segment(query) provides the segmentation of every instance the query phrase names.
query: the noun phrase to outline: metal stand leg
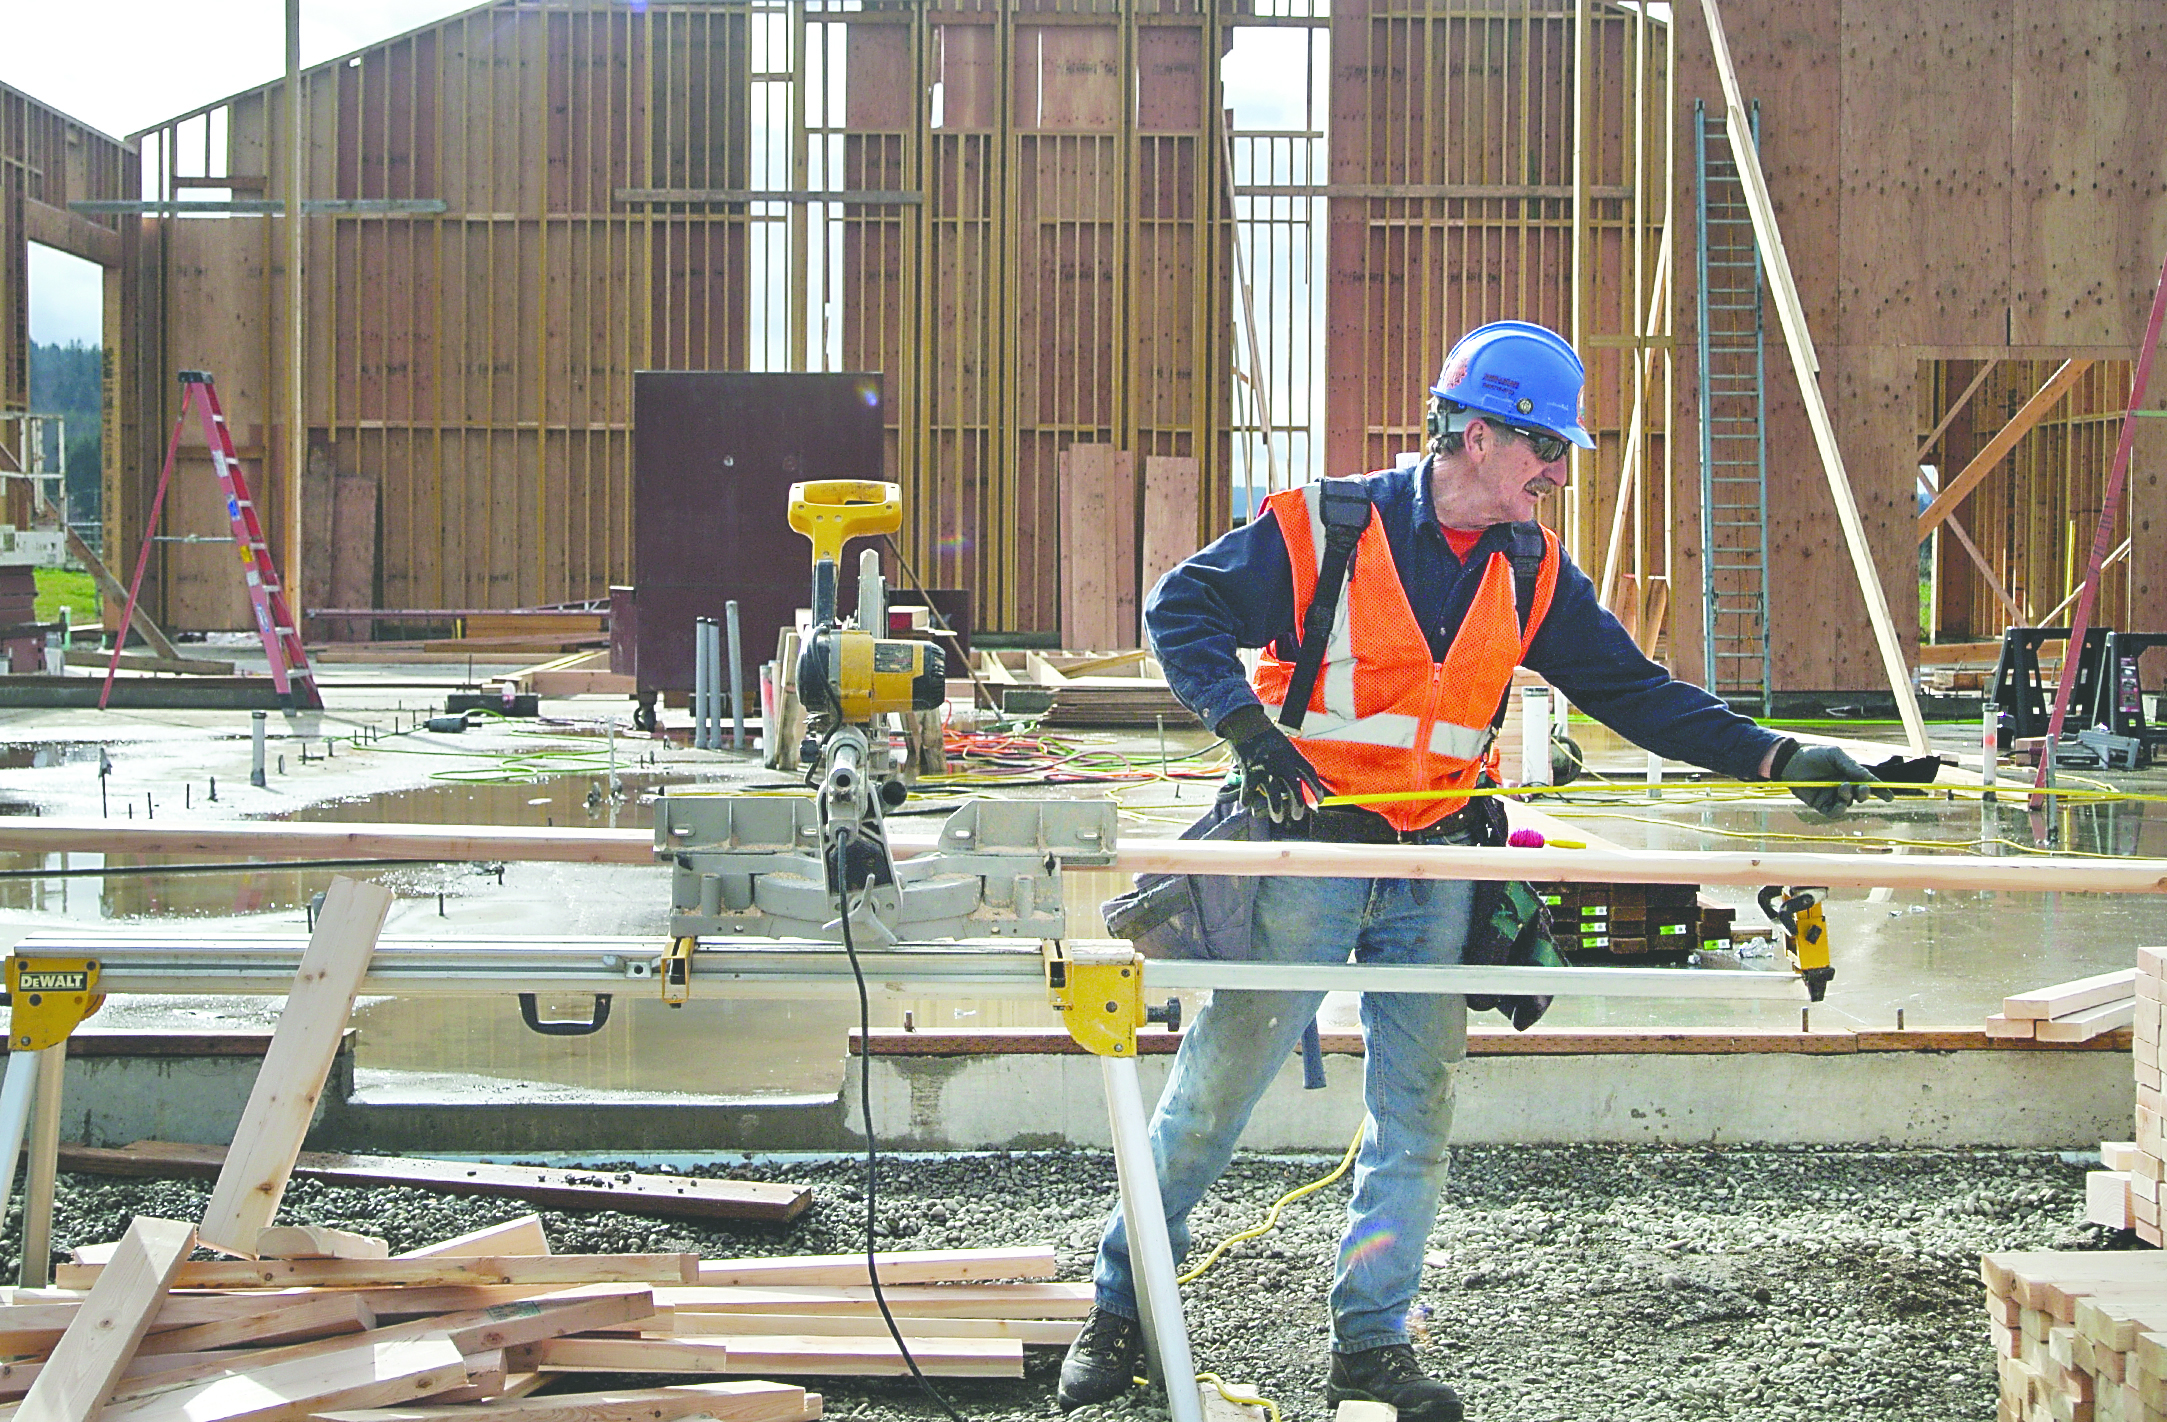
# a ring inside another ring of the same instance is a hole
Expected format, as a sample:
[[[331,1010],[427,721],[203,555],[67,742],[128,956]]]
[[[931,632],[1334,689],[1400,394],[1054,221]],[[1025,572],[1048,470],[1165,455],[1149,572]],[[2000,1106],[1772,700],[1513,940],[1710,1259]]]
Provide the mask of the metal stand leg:
[[[23,1145],[39,1070],[41,1052],[16,1050],[9,1053],[4,1081],[0,1081],[0,1216],[4,1216],[6,1202],[11,1195],[16,1164]]]
[[[1100,1056],[1113,1133],[1119,1191],[1148,1353],[1157,1362],[1173,1422],[1202,1422],[1202,1408],[1188,1342],[1159,1185],[1148,1139],[1147,1123],[1134,1057]]]
[[[28,1159],[25,1182],[23,1245],[19,1282],[24,1288],[44,1288],[51,1281],[51,1230],[57,1175],[57,1150],[59,1142],[67,1045],[65,1041],[37,1054],[41,1059],[34,1093],[35,1110],[30,1122]]]

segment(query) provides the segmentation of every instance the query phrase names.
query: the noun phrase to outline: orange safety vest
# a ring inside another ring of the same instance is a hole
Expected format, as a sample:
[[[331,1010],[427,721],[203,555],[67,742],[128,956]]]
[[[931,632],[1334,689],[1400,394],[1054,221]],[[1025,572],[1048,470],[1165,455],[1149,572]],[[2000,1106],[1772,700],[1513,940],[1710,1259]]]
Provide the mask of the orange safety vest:
[[[1337,795],[1472,789],[1483,769],[1497,710],[1550,605],[1560,565],[1559,541],[1547,527],[1527,625],[1520,627],[1512,562],[1502,551],[1490,555],[1480,585],[1442,661],[1432,663],[1427,640],[1413,614],[1379,519],[1373,516],[1360,534],[1303,726],[1290,737]],[[1321,485],[1315,483],[1268,497],[1289,553],[1294,584],[1296,625],[1300,626],[1316,590],[1324,549]],[[1463,796],[1383,804],[1374,808],[1402,832],[1425,828],[1467,804]],[[1252,686],[1275,721],[1282,709],[1295,666],[1266,652],[1255,673]]]

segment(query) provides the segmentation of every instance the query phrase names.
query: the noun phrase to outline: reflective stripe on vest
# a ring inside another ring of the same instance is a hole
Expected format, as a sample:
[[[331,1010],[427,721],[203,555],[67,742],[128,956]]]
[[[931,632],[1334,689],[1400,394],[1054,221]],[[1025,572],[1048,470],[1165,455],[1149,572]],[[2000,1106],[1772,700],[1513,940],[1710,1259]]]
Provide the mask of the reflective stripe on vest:
[[[1481,581],[1442,662],[1432,662],[1426,638],[1414,617],[1379,520],[1373,518],[1360,537],[1326,648],[1325,661],[1300,734],[1292,738],[1336,794],[1465,790],[1475,785],[1491,733],[1492,718],[1551,602],[1560,561],[1558,541],[1547,528],[1527,628],[1520,627],[1511,559],[1494,552],[1482,570]],[[1298,626],[1313,598],[1324,548],[1321,495],[1315,483],[1268,499],[1288,548]],[[1465,805],[1463,795],[1376,806],[1397,829],[1417,831]],[[1265,654],[1252,682],[1268,713],[1278,716],[1292,675],[1292,664]]]

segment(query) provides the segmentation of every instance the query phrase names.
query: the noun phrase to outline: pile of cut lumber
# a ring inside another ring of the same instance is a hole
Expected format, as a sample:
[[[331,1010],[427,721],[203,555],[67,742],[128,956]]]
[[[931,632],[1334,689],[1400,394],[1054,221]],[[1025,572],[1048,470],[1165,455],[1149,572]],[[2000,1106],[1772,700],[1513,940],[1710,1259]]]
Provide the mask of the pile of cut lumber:
[[[2156,1252],[2039,1251],[1988,1255],[1981,1261],[2000,1383],[1999,1418],[2007,1422],[2163,1422],[2167,1417],[2167,1256]]]
[[[2162,1245],[2161,1202],[2167,1188],[2167,1104],[2163,1104],[2161,1053],[2163,997],[2167,997],[2167,949],[2139,948],[2139,967],[2132,971],[2131,1023],[2135,1105],[2135,1141],[2101,1143],[2103,1170],[2088,1173],[2086,1220],[2112,1228],[2134,1230],[2147,1245]]]
[[[2101,974],[2005,998],[2003,1012],[1987,1016],[1985,1029],[1989,1037],[2081,1042],[2130,1025],[2136,1020],[2138,971],[2129,969]]]
[[[21,1421],[286,1422],[337,1412],[339,1422],[446,1422],[464,1415],[559,1417],[570,1407],[585,1422],[659,1422],[698,1415],[724,1422],[786,1422],[820,1416],[820,1396],[760,1378],[905,1375],[909,1368],[874,1308],[863,1255],[708,1260],[690,1254],[551,1255],[538,1217],[530,1216],[393,1258],[383,1240],[320,1227],[274,1226],[258,1232],[254,1258],[193,1262],[194,1225],[139,1217],[120,1242],[78,1250],[79,1262],[60,1266],[54,1289],[0,1291],[0,1397],[22,1398]],[[1025,1344],[1065,1345],[1090,1303],[1090,1285],[987,1281],[1046,1278],[1054,1272],[1053,1249],[914,1251],[879,1256],[880,1279],[919,1369],[933,1376],[1020,1377]],[[519,1400],[562,1373],[678,1374],[694,1383],[625,1393],[565,1391],[520,1407]],[[369,1411],[422,1404],[423,1413]]]

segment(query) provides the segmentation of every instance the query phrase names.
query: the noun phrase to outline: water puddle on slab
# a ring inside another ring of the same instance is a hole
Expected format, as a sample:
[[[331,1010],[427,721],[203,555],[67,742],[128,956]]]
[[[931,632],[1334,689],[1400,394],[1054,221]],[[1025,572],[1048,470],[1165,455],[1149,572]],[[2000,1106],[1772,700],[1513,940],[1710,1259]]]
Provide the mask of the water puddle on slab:
[[[0,744],[0,769],[44,769],[72,763],[96,763],[108,747],[102,742],[31,742]]]

